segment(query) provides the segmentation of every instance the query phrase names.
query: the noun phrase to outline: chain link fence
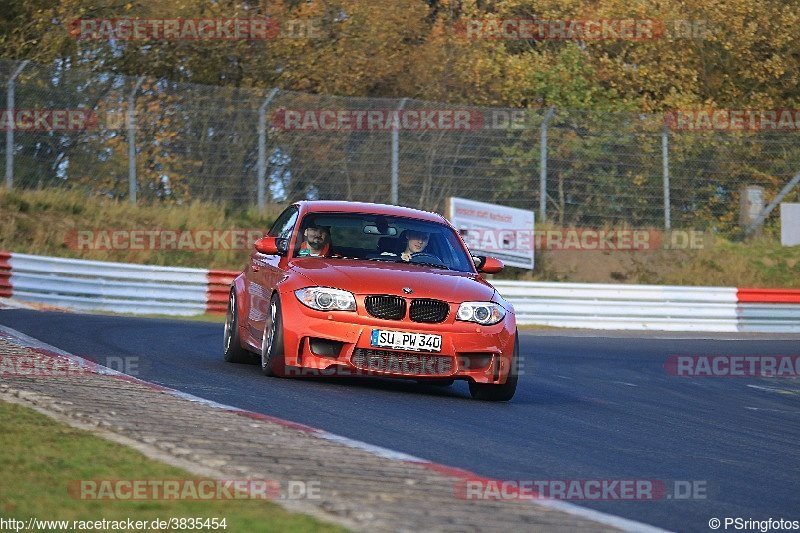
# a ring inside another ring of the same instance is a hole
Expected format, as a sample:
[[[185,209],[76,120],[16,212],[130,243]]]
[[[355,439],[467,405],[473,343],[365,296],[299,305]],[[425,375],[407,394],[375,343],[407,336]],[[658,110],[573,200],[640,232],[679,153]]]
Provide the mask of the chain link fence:
[[[0,109],[14,109],[16,125],[10,125],[6,111],[0,158],[5,161],[5,186],[23,189],[65,187],[120,199],[184,203],[196,199],[225,202],[241,208],[306,199],[329,199],[393,203],[442,212],[450,195],[537,211],[538,219],[564,226],[688,227],[726,232],[737,228],[741,189],[746,185],[762,186],[769,200],[800,170],[800,145],[797,130],[763,131],[692,131],[666,128],[663,115],[554,109],[479,108],[407,99],[337,97],[276,90],[206,86],[96,72],[64,63],[49,66],[0,60]],[[62,114],[77,109],[92,115],[83,121]],[[796,189],[784,201],[798,199]]]

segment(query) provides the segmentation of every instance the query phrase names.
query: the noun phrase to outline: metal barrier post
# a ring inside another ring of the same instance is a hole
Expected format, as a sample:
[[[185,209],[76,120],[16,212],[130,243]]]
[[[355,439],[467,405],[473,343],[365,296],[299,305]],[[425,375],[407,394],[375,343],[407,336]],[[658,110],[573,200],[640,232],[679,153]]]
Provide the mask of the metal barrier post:
[[[670,181],[669,158],[669,132],[668,127],[666,123],[662,131],[662,164],[663,186],[664,218],[664,222],[665,230],[669,231],[671,227],[670,200]]]
[[[263,210],[265,206],[266,159],[266,145],[267,141],[266,128],[266,110],[269,105],[278,91],[278,88],[273,88],[259,108],[258,113],[258,158],[257,191],[257,204],[259,210]]]
[[[23,60],[17,67],[12,74],[8,82],[7,93],[7,108],[6,112],[10,114],[8,122],[11,126],[6,129],[6,147],[5,170],[5,185],[8,190],[13,189],[13,167],[14,151],[15,99],[15,83],[16,79],[29,62],[29,60]]]
[[[396,111],[398,116],[397,121],[392,130],[392,143],[391,148],[392,152],[391,159],[391,204],[397,205],[399,201],[399,132],[401,119],[400,114],[404,108],[408,98],[403,98],[400,103]]]
[[[135,97],[145,77],[140,76],[137,80],[135,85],[128,98],[127,115],[128,145],[128,170],[129,192],[129,202],[136,205],[137,199],[136,159],[135,134],[136,125],[135,112]]]
[[[551,106],[548,110],[541,125],[540,138],[540,188],[539,211],[539,222],[543,224],[546,220],[547,182],[548,134],[549,123],[555,112],[555,108]]]

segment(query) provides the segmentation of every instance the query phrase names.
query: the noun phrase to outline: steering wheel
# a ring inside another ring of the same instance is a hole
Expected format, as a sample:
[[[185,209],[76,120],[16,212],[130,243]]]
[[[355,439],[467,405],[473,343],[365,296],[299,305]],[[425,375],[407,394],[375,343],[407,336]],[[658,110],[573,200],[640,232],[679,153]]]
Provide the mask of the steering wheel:
[[[438,265],[445,265],[445,263],[437,256],[433,254],[425,252],[418,252],[411,255],[411,262],[432,262]]]

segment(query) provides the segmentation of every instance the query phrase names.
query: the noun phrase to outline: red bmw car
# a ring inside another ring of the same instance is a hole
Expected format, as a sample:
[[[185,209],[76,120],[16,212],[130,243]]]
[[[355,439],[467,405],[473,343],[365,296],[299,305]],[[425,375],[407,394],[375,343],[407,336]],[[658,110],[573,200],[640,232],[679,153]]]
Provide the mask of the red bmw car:
[[[455,229],[441,215],[407,208],[375,204],[326,201],[303,201],[286,208],[267,235],[256,242],[245,269],[232,283],[224,336],[224,360],[231,362],[248,362],[260,354],[262,372],[269,376],[324,376],[365,375],[412,379],[450,386],[456,379],[467,380],[472,397],[483,400],[508,401],[514,396],[518,378],[519,345],[513,308],[480,274],[500,272],[504,264],[492,257],[472,256]]]

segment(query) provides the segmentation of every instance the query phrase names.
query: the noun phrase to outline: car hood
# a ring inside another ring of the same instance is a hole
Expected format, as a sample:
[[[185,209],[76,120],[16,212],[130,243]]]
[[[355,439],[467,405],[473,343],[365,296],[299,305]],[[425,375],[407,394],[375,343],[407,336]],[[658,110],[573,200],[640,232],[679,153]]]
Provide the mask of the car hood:
[[[413,290],[409,297],[422,298],[433,298],[455,303],[466,301],[491,301],[495,293],[494,288],[477,274],[456,272],[389,262],[324,258],[302,258],[289,261],[289,267],[318,285],[344,289],[357,294],[383,294],[404,295],[403,288],[409,288]]]

